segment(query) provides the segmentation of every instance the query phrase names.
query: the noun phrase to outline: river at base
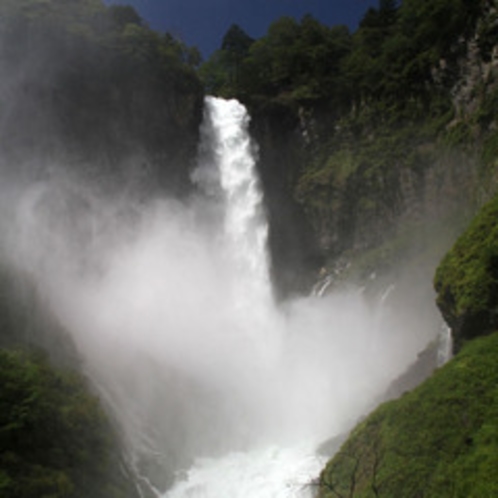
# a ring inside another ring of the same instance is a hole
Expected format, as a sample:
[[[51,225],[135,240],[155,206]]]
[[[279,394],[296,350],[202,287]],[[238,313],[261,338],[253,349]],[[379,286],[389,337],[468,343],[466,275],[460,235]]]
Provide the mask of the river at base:
[[[305,446],[289,448],[273,446],[245,452],[232,453],[216,459],[200,459],[183,475],[179,475],[176,485],[162,497],[164,498],[311,498],[316,493],[316,480],[326,461],[325,457],[317,455],[313,448]]]

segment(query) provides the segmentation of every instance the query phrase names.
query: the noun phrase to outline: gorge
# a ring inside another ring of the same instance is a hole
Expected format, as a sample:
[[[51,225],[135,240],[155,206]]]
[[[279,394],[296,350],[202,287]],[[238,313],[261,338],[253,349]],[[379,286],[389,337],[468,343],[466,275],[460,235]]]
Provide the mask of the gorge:
[[[158,198],[139,204],[125,197],[113,202],[61,175],[49,181],[37,183],[18,196],[17,223],[11,239],[19,267],[29,271],[37,288],[63,328],[70,333],[82,357],[84,369],[123,433],[130,467],[158,490],[194,461],[194,467],[165,496],[295,496],[301,496],[326,460],[315,453],[322,442],[347,430],[437,334],[439,323],[415,335],[407,313],[421,313],[408,298],[398,294],[396,307],[390,307],[388,292],[373,304],[357,289],[277,302],[270,283],[266,221],[256,169],[257,146],[248,135],[249,118],[239,102],[207,98],[198,165],[192,176],[199,190],[186,202]],[[153,467],[158,483],[148,474]],[[404,297],[410,306],[399,307]]]
[[[169,34],[154,33],[132,11],[90,0],[80,2],[19,0],[0,3],[0,230],[0,375],[0,442],[0,494],[6,498],[297,497],[394,497],[493,496],[496,455],[494,367],[496,317],[496,202],[487,205],[440,265],[444,254],[496,189],[496,10],[491,2],[384,2],[366,14],[357,33],[326,27],[310,17],[278,20],[263,39],[233,38],[199,68],[192,51]],[[453,14],[442,39],[437,21],[449,8]],[[453,334],[456,358],[443,367],[449,356],[447,334]],[[435,299],[451,329],[445,327]]]

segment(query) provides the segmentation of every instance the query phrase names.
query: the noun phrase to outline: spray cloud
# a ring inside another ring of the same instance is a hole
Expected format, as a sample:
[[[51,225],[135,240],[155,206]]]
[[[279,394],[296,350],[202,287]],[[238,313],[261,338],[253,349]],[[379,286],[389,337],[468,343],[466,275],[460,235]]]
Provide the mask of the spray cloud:
[[[254,163],[257,151],[247,132],[248,116],[239,103],[208,99],[198,168],[193,176],[200,193],[185,202],[157,198],[144,201],[99,196],[91,186],[76,182],[63,172],[23,189],[12,199],[15,225],[9,238],[11,262],[30,274],[49,307],[72,336],[84,360],[85,368],[122,430],[131,455],[138,462],[143,455],[156,455],[172,468],[179,468],[200,457],[217,457],[235,452],[246,468],[242,451],[265,455],[296,473],[294,449],[302,445],[312,449],[325,439],[349,428],[395,375],[401,372],[431,337],[415,333],[390,306],[371,306],[358,291],[329,294],[323,297],[305,297],[277,305],[272,295],[266,250],[266,225]],[[221,471],[205,461],[200,466],[200,474],[190,475],[191,483],[206,473],[211,477]],[[191,484],[178,484],[170,496],[185,496]],[[289,449],[276,456],[266,449],[271,446]],[[274,478],[284,479],[276,470]]]

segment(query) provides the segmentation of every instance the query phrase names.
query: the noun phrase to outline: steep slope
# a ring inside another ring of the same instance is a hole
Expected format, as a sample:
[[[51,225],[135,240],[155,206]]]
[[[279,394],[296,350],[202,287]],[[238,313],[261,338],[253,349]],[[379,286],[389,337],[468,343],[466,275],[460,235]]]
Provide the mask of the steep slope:
[[[329,463],[320,478],[320,497],[412,497],[416,496],[439,497],[492,497],[498,492],[498,482],[495,471],[498,461],[498,434],[495,423],[498,412],[498,391],[496,385],[498,377],[498,338],[496,318],[498,295],[496,291],[497,223],[498,196],[484,206],[442,261],[436,272],[435,286],[438,293],[437,302],[451,328],[458,353],[456,357],[415,390],[403,395],[400,399],[382,405],[352,431],[344,445]]]
[[[348,439],[322,473],[319,482],[320,498],[355,497],[411,498],[417,496],[440,498],[449,497],[479,498],[496,496],[498,489],[496,470],[498,463],[498,434],[495,421],[498,414],[498,391],[496,385],[498,374],[498,333],[478,339],[464,348],[457,357],[439,370],[421,386],[397,400],[382,405],[352,431]]]
[[[43,357],[16,352],[0,351],[0,454],[0,491],[3,498],[37,498],[43,496],[58,498],[98,497],[107,498],[134,498],[139,495],[130,475],[126,475],[114,432],[106,420],[97,399],[89,394],[88,388],[75,373],[54,370]]]
[[[441,311],[452,330],[457,351],[464,342],[495,331],[498,327],[497,311],[498,303],[498,196],[485,205],[466,231],[459,238],[452,249],[445,257],[438,268],[435,277],[435,288],[438,293],[437,302]]]

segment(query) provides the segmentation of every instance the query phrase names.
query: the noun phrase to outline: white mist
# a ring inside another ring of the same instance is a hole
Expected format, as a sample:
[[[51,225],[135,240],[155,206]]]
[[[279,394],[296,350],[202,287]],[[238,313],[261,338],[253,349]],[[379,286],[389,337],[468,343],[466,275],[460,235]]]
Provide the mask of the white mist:
[[[310,489],[305,486],[319,471],[324,459],[314,454],[319,443],[348,429],[390,382],[433,336],[432,331],[419,330],[384,302],[382,308],[370,306],[358,292],[304,298],[277,306],[271,290],[266,240],[268,231],[255,165],[257,149],[249,137],[247,112],[238,102],[207,98],[198,168],[193,179],[199,186],[199,195],[186,204],[158,198],[145,204],[100,198],[81,186],[59,179],[42,183],[19,195],[18,226],[12,241],[17,264],[28,270],[51,309],[72,335],[83,358],[86,369],[122,431],[133,463],[137,465],[144,455],[178,471],[178,480],[163,496],[167,498],[272,498],[306,496]]]

